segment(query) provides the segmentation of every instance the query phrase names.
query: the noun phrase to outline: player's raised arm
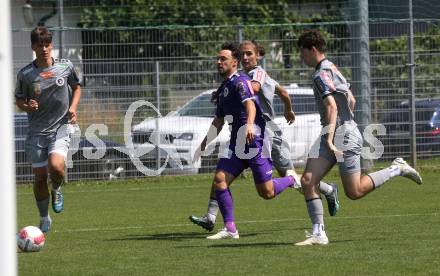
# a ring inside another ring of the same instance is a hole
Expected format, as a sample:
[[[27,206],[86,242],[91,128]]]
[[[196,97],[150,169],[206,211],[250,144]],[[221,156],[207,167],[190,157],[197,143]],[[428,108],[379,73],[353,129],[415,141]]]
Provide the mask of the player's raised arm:
[[[79,84],[75,84],[77,85],[72,86],[72,102],[69,108],[70,117],[69,120],[70,123],[75,124],[77,121],[77,106],[78,106],[81,95],[81,88]]]
[[[356,100],[350,88],[348,91],[348,99],[349,107],[352,113],[353,112],[354,112],[355,107],[356,103]]]
[[[275,87],[275,91],[276,93],[280,98],[284,104],[284,116],[288,124],[292,124],[295,120],[295,114],[293,111],[291,101],[288,93],[284,87],[280,85],[276,85]]]
[[[333,96],[329,95],[330,96],[325,97],[323,103],[324,101],[325,111],[325,120],[327,124],[328,129],[327,134],[327,145],[331,151],[336,152],[338,151],[333,141],[334,139],[336,128],[336,123],[338,111],[336,102]]]

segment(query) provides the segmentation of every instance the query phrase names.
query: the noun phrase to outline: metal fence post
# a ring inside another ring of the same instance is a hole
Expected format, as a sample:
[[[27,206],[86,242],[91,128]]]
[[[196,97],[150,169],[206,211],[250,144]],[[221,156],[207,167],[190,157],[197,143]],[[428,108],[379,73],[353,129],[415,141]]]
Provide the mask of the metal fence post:
[[[359,70],[357,75],[360,85],[356,86],[360,89],[360,99],[358,107],[360,107],[359,118],[359,123],[362,131],[371,123],[371,108],[370,73],[369,38],[369,29],[368,0],[360,0],[358,3],[359,35],[358,47],[359,51],[359,58],[358,62]],[[362,170],[369,170],[373,165],[373,161],[370,159],[362,159]]]
[[[64,11],[63,0],[59,0],[59,39],[59,58],[62,59],[63,57],[63,37],[64,19]]]
[[[410,125],[411,161],[412,166],[415,167],[417,162],[416,124],[416,118],[415,95],[415,72],[414,49],[414,42],[413,23],[413,19],[412,0],[409,0],[408,4],[409,6],[409,31],[408,46],[409,64],[406,65],[409,67],[409,83],[408,81],[409,90],[410,116]]]
[[[155,61],[155,77],[156,97],[156,107],[159,112],[159,114],[161,109],[160,104],[160,65],[159,61]],[[156,119],[156,125],[155,123],[156,129],[156,137],[157,146],[156,144],[157,149],[156,158],[156,164],[158,171],[161,166],[161,162],[160,143],[161,143],[160,138],[161,138],[160,131],[160,127],[159,116],[157,116]]]
[[[239,25],[241,26],[238,26],[237,31],[237,39],[239,43],[242,43],[243,39],[243,26]]]

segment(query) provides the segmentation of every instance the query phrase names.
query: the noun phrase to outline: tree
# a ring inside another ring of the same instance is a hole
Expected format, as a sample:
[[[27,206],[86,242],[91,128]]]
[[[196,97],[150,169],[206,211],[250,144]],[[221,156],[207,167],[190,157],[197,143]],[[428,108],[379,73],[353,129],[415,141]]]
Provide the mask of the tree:
[[[84,50],[83,54],[84,60],[94,60],[95,64],[85,67],[86,73],[105,73],[105,68],[96,64],[100,61],[113,62],[114,73],[130,72],[134,70],[138,72],[155,72],[152,61],[161,60],[191,60],[194,66],[200,66],[200,70],[205,70],[204,65],[194,62],[194,58],[204,58],[214,56],[220,42],[227,40],[237,40],[238,26],[245,26],[263,24],[286,24],[298,22],[316,22],[332,19],[331,15],[324,16],[318,15],[306,18],[300,18],[296,12],[289,6],[289,1],[283,0],[274,1],[250,0],[199,1],[191,0],[184,1],[180,0],[163,1],[143,0],[95,0],[93,5],[84,7],[81,13],[80,26],[84,28],[83,33]],[[302,29],[290,27],[286,25],[279,28],[272,38],[283,41],[283,47],[286,53],[284,57],[284,66],[289,67],[291,63],[289,54],[293,51],[292,40]],[[271,36],[271,29],[254,27],[244,28],[247,38],[264,39]],[[130,82],[138,84],[153,83],[153,79],[143,76],[129,78]],[[117,74],[108,81],[115,84],[125,85],[124,75]],[[176,64],[170,63],[163,63],[163,70],[169,71]],[[202,82],[207,80],[197,77],[186,82]],[[121,58],[132,64],[118,62]],[[131,65],[135,68],[126,68]]]

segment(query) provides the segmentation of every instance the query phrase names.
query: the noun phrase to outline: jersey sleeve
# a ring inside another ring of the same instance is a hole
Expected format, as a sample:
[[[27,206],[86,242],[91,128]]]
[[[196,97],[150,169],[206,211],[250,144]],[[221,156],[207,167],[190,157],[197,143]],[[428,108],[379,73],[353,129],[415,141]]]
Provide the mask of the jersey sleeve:
[[[334,84],[332,80],[332,76],[330,71],[325,70],[323,70],[316,74],[313,81],[322,98],[324,98],[330,95],[335,92],[336,92],[336,89]]]
[[[23,77],[21,72],[18,72],[17,77],[15,91],[15,95],[14,95],[16,99],[26,99],[26,96],[24,90]]]
[[[252,81],[258,82],[260,85],[261,86],[262,86],[266,79],[267,73],[263,70],[258,68],[253,70],[251,75],[252,79]]]
[[[274,87],[279,86],[280,86],[279,83],[268,75],[266,75],[266,81],[269,85]]]
[[[69,71],[70,69],[69,77],[68,75],[67,81],[70,86],[72,86],[80,84],[80,81],[77,73],[73,65],[70,61],[68,61]]]
[[[250,81],[245,79],[239,79],[236,84],[236,87],[241,100],[241,102],[243,102],[247,100],[255,98],[254,97],[254,95]]]

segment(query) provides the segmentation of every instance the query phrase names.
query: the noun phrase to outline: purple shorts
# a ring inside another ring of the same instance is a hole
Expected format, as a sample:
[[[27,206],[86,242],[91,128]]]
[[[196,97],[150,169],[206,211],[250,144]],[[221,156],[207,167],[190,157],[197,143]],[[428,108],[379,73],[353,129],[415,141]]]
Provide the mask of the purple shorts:
[[[260,154],[250,159],[240,159],[233,153],[230,158],[220,158],[217,165],[217,170],[221,170],[231,174],[236,177],[240,175],[242,171],[249,167],[251,168],[253,174],[254,182],[257,184],[263,183],[271,179],[272,179],[272,162],[270,158],[263,158]]]

